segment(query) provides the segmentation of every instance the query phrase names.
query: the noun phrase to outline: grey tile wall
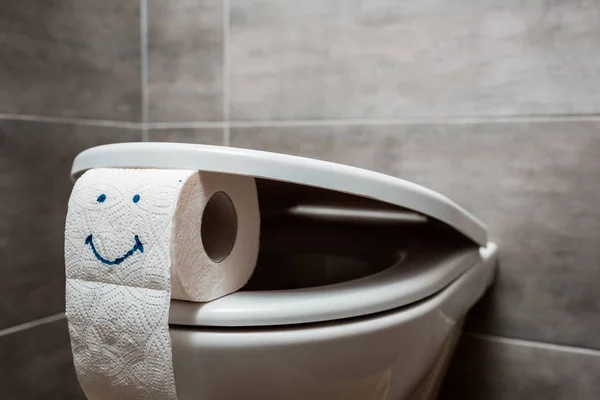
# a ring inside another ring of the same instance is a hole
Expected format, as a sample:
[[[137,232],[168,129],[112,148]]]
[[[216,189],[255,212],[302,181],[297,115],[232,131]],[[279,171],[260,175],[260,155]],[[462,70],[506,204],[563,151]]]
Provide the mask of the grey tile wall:
[[[197,144],[218,145],[223,145],[223,130],[219,128],[198,128],[194,129],[190,128],[186,129],[179,129],[174,128],[170,129],[151,129],[149,132],[149,141],[170,142],[193,143]]]
[[[64,222],[72,184],[69,177],[72,161],[79,152],[89,147],[112,142],[139,141],[140,135],[139,130],[127,130],[115,128],[84,126],[79,125],[0,120],[0,271],[4,278],[0,280],[0,329],[64,311]]]
[[[223,118],[223,0],[186,0],[174,1],[148,0],[148,114],[149,121],[217,121]]]
[[[233,120],[338,119],[471,116],[481,115],[582,114],[600,112],[600,106],[600,3],[592,1],[550,1],[524,2],[520,0],[497,1],[461,0],[406,1],[382,0],[306,0],[300,6],[296,0],[231,0],[231,115]]]
[[[4,0],[0,4],[0,113],[10,113],[82,118],[139,121],[141,102],[141,79],[139,2],[112,0],[101,1],[89,0],[42,1],[30,0]]]
[[[0,337],[0,386],[2,392],[0,397],[4,400],[36,400],[41,399],[84,400],[85,396],[80,388],[75,374],[66,320],[62,319],[57,321]]]
[[[600,398],[600,352],[552,346],[534,343],[524,343],[512,340],[466,336],[461,340],[439,396],[440,400],[460,399],[465,400],[525,400],[536,399],[553,400],[592,399]]]
[[[595,333],[600,331],[600,292],[596,289],[600,277],[600,207],[600,184],[600,122],[556,122],[552,123],[510,123],[328,127],[256,128],[234,128],[231,133],[232,145],[320,158],[377,170],[424,185],[450,197],[487,223],[493,240],[500,242],[500,270],[495,288],[472,314],[466,329],[490,334],[594,348],[600,348],[600,337]]]
[[[1,398],[84,398],[74,378],[65,320],[3,335],[1,329],[64,311],[63,225],[71,184],[66,177],[74,155],[85,148],[104,143],[140,140],[142,128],[150,140],[213,144],[224,143],[223,128],[199,128],[202,122],[229,122],[274,120],[297,126],[231,128],[232,145],[316,157],[378,170],[426,185],[459,202],[489,225],[492,238],[500,243],[500,268],[497,285],[472,311],[466,325],[467,331],[599,349],[600,299],[595,283],[600,276],[600,250],[596,249],[600,233],[599,184],[600,122],[573,120],[571,115],[598,115],[600,103],[600,3],[592,1],[475,1],[309,0],[300,2],[289,0],[200,0],[121,2],[7,0],[0,3],[0,269],[7,279],[0,282],[0,361]],[[600,393],[598,354],[594,351],[470,335],[461,342],[441,398],[530,399],[596,399]],[[105,127],[6,120],[2,113],[109,120]],[[553,122],[494,123],[492,117],[548,116]],[[307,128],[300,120],[355,120]],[[485,123],[427,123],[470,116]],[[357,120],[398,119],[394,125],[374,125]],[[143,26],[140,5],[147,8],[147,38],[140,37]],[[132,121],[131,129],[111,128],[111,121]],[[421,120],[425,124],[408,124],[407,119]]]

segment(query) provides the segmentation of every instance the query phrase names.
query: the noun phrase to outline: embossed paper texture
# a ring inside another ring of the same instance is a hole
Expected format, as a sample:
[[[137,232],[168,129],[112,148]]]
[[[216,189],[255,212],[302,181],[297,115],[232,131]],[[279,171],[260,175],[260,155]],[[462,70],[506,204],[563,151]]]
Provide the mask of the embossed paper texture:
[[[154,171],[149,175],[142,170],[98,169],[86,172],[77,182],[70,198],[65,232],[66,294],[66,308],[74,360],[79,381],[89,399],[176,399],[168,323],[168,313],[170,301],[170,247],[172,219],[182,181],[191,171]]]

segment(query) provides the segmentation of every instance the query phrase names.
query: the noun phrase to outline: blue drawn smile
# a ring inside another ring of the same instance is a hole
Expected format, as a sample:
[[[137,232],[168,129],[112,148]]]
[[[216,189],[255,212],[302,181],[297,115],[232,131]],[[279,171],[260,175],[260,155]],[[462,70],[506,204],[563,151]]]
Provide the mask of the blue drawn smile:
[[[107,265],[118,265],[134,254],[137,250],[142,254],[145,250],[137,234],[134,236],[135,242],[134,246],[121,257],[119,257],[111,261],[104,258],[98,253],[95,247],[93,241],[93,237],[91,233],[85,240],[85,244],[90,246],[93,253],[98,260]]]

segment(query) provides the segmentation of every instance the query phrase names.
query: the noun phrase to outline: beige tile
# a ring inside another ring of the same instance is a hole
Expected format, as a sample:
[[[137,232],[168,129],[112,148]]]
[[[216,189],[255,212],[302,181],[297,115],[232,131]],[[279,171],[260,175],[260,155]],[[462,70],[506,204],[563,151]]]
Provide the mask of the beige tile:
[[[16,121],[0,121],[0,271],[2,275],[0,282],[0,329],[64,311],[64,225],[68,201],[72,186],[69,176],[73,159],[80,151],[93,146],[114,142],[136,141],[140,139],[140,132],[136,130]]]
[[[486,1],[416,0],[404,1],[384,0],[358,1],[352,0],[308,1],[231,0],[231,115],[234,120],[279,120],[383,118],[598,113],[600,107],[600,3],[592,1]]]
[[[148,0],[148,71],[149,75],[148,87],[149,121],[218,121],[223,119],[223,2],[219,0],[180,0],[174,1]]]
[[[68,117],[136,121],[140,121],[141,89],[140,34],[139,2],[112,0],[103,1],[83,0],[47,1],[25,0],[4,0],[0,4],[0,113],[13,113]]]
[[[496,288],[476,308],[467,324],[467,329],[500,335],[596,348],[600,348],[600,337],[594,333],[600,331],[600,293],[596,287],[600,277],[600,207],[600,186],[598,182],[600,170],[600,122],[557,122],[553,123],[511,123],[283,128],[238,128],[231,131],[232,145],[320,158],[377,170],[427,186],[444,194],[468,209],[488,225],[491,237],[500,244],[500,268]]]

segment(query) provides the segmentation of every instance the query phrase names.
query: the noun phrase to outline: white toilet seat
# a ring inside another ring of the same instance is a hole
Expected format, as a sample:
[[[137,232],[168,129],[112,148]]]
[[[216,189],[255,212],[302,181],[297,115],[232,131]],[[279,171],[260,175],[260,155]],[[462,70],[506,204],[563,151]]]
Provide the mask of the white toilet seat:
[[[371,199],[371,207],[375,204],[374,210],[362,210],[349,217],[364,216],[376,220],[379,214],[390,214],[382,218],[412,218],[406,212],[413,212],[412,219],[423,221],[431,220],[440,222],[466,237],[470,245],[442,250],[435,247],[407,254],[406,259],[370,276],[332,285],[290,290],[258,291],[238,292],[206,304],[172,301],[169,322],[174,325],[201,326],[269,326],[320,322],[368,315],[398,308],[424,299],[440,291],[469,270],[490,264],[487,258],[496,251],[496,245],[487,242],[487,232],[484,225],[460,206],[438,193],[407,181],[371,171],[323,161],[274,153],[226,147],[172,143],[125,143],[100,146],[86,150],[76,157],[71,171],[74,177],[90,168],[117,167],[194,169],[251,176],[263,181],[297,184],[293,188],[319,188],[351,198]],[[330,211],[312,207],[313,216],[334,215]],[[289,185],[278,189],[279,193],[294,190]],[[320,197],[309,191],[308,196]],[[287,212],[297,212],[297,207]]]
[[[203,326],[267,326],[321,322],[355,317],[382,312],[401,307],[419,301],[440,291],[469,270],[476,268],[488,269],[493,267],[493,262],[489,260],[496,253],[496,245],[491,242],[485,247],[442,251],[437,254],[430,252],[408,255],[405,261],[399,260],[396,264],[378,273],[362,278],[338,284],[301,289],[289,290],[237,292],[208,303],[196,303],[172,300],[169,321],[173,325]],[[464,287],[459,290],[473,291],[478,288]]]

